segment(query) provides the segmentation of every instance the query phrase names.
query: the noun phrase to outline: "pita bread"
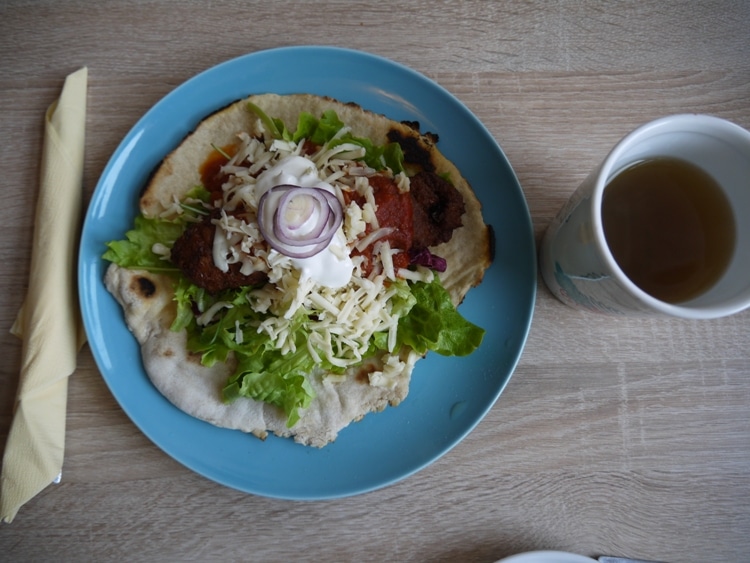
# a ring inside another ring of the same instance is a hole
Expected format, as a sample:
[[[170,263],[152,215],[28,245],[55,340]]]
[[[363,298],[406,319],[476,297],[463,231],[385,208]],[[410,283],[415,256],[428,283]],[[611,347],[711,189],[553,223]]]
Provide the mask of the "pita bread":
[[[334,440],[341,429],[371,412],[397,405],[407,397],[412,370],[419,356],[409,348],[402,350],[397,354],[405,367],[389,387],[371,386],[367,375],[384,367],[384,357],[377,356],[333,379],[321,371],[308,376],[316,395],[297,423],[290,429],[283,411],[275,406],[243,398],[228,404],[221,400],[221,390],[234,368],[232,359],[208,368],[186,350],[186,331],[174,332],[169,328],[176,314],[171,278],[162,275],[122,268],[112,263],[106,272],[106,286],[123,308],[126,323],[140,344],[145,371],[155,386],[170,402],[189,414],[217,426],[242,430],[263,439],[271,432],[306,445],[321,447]],[[141,212],[147,217],[158,217],[201,181],[199,168],[214,147],[233,143],[239,131],[257,134],[258,118],[246,108],[249,100],[270,116],[281,119],[293,131],[300,112],[305,111],[317,116],[330,109],[360,137],[367,137],[377,144],[385,144],[391,132],[418,147],[417,152],[427,159],[421,166],[432,166],[438,174],[447,174],[464,199],[463,226],[455,230],[450,241],[430,250],[447,260],[447,270],[439,277],[457,306],[470,288],[478,284],[491,261],[490,233],[482,218],[481,207],[471,188],[454,165],[437,150],[434,136],[420,134],[413,124],[401,124],[353,105],[318,96],[263,94],[239,101],[207,117],[158,167],[143,192],[140,201]]]
[[[108,267],[105,280],[107,289],[114,295],[123,308],[128,326],[140,344],[145,371],[157,389],[181,410],[217,426],[238,429],[264,439],[269,431],[284,437],[293,436],[298,443],[321,447],[334,440],[340,430],[369,412],[380,411],[388,405],[398,405],[407,396],[411,370],[418,356],[408,350],[404,356],[410,369],[402,374],[396,386],[391,389],[368,385],[367,373],[381,367],[377,359],[373,359],[366,365],[349,371],[342,382],[334,382],[317,374],[309,379],[317,396],[294,428],[287,428],[285,414],[277,407],[249,399],[239,399],[229,404],[222,402],[221,390],[234,369],[231,363],[218,363],[210,368],[202,366],[200,358],[187,352],[186,331],[174,332],[169,328],[175,314],[175,305],[172,299],[171,280],[167,277],[136,270],[128,270],[113,264]]]

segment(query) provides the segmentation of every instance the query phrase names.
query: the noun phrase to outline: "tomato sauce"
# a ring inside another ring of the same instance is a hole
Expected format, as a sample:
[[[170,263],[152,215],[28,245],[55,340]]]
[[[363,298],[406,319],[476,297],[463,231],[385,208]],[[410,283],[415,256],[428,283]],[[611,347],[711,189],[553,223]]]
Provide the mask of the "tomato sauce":
[[[230,160],[224,155],[233,156],[238,149],[236,145],[231,144],[220,148],[221,152],[215,149],[210,153],[199,169],[200,174],[203,187],[212,194],[215,200],[221,198],[222,194],[222,186],[229,175],[222,173],[221,168]]]
[[[393,232],[379,240],[388,241],[392,249],[398,249],[402,251],[393,255],[393,265],[396,270],[408,267],[410,262],[408,251],[411,247],[413,235],[412,200],[408,192],[402,193],[392,178],[376,175],[369,178],[377,207],[375,215],[381,228],[392,228]],[[371,271],[373,244],[360,252],[353,251],[354,255],[359,254],[365,256],[366,260],[363,266],[363,275],[367,276]],[[357,204],[364,205],[364,198],[356,198]],[[368,233],[372,229],[368,227]]]

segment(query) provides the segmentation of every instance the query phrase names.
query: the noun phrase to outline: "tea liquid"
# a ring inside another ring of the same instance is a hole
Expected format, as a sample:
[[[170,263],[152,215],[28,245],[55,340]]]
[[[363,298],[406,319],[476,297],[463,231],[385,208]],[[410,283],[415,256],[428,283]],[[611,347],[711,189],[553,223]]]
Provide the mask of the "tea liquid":
[[[733,213],[727,197],[714,179],[700,168],[682,160],[669,157],[660,157],[639,162],[628,167],[616,175],[605,188],[602,205],[602,220],[606,241],[616,261],[627,277],[643,290],[661,301],[677,303],[689,300],[710,289],[721,277],[729,265],[734,249],[736,232]]]

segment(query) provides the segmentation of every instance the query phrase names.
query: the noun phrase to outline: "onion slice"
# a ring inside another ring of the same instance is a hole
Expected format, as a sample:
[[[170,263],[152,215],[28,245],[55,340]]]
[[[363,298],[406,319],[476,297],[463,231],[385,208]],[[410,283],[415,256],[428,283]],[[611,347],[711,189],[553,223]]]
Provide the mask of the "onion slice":
[[[446,271],[447,267],[447,261],[441,257],[433,254],[426,248],[414,251],[410,250],[409,254],[410,264],[421,265],[441,273]]]
[[[306,258],[316,255],[327,247],[343,221],[343,208],[334,194],[322,188],[312,187],[303,187],[290,184],[281,184],[273,187],[261,196],[258,207],[258,222],[261,233],[271,247],[277,251],[292,258]]]

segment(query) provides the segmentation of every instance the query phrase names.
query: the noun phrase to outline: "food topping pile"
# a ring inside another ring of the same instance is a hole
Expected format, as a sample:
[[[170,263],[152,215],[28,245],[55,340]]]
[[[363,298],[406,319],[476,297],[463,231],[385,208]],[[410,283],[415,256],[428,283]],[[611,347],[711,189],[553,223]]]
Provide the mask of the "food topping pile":
[[[448,263],[429,249],[450,240],[464,213],[464,200],[449,180],[426,168],[405,166],[403,147],[396,141],[378,147],[368,139],[356,138],[332,110],[318,118],[303,112],[294,132],[250,104],[249,110],[257,115],[256,131],[239,133],[234,144],[214,148],[201,167],[202,185],[194,187],[184,199],[176,200],[157,218],[139,217],[127,240],[110,242],[105,258],[126,267],[165,272],[174,276],[177,313],[172,330],[188,329],[190,350],[201,354],[204,365],[233,358],[238,367],[223,392],[226,401],[245,396],[279,405],[288,414],[290,426],[298,419],[297,409],[308,405],[313,395],[304,378],[321,369],[329,378],[344,377],[345,370],[377,354],[384,354],[382,369],[368,373],[371,386],[392,386],[394,377],[430,349],[446,355],[467,355],[479,345],[484,331],[460,317],[436,274],[445,271]],[[410,354],[399,353],[405,345]]]

